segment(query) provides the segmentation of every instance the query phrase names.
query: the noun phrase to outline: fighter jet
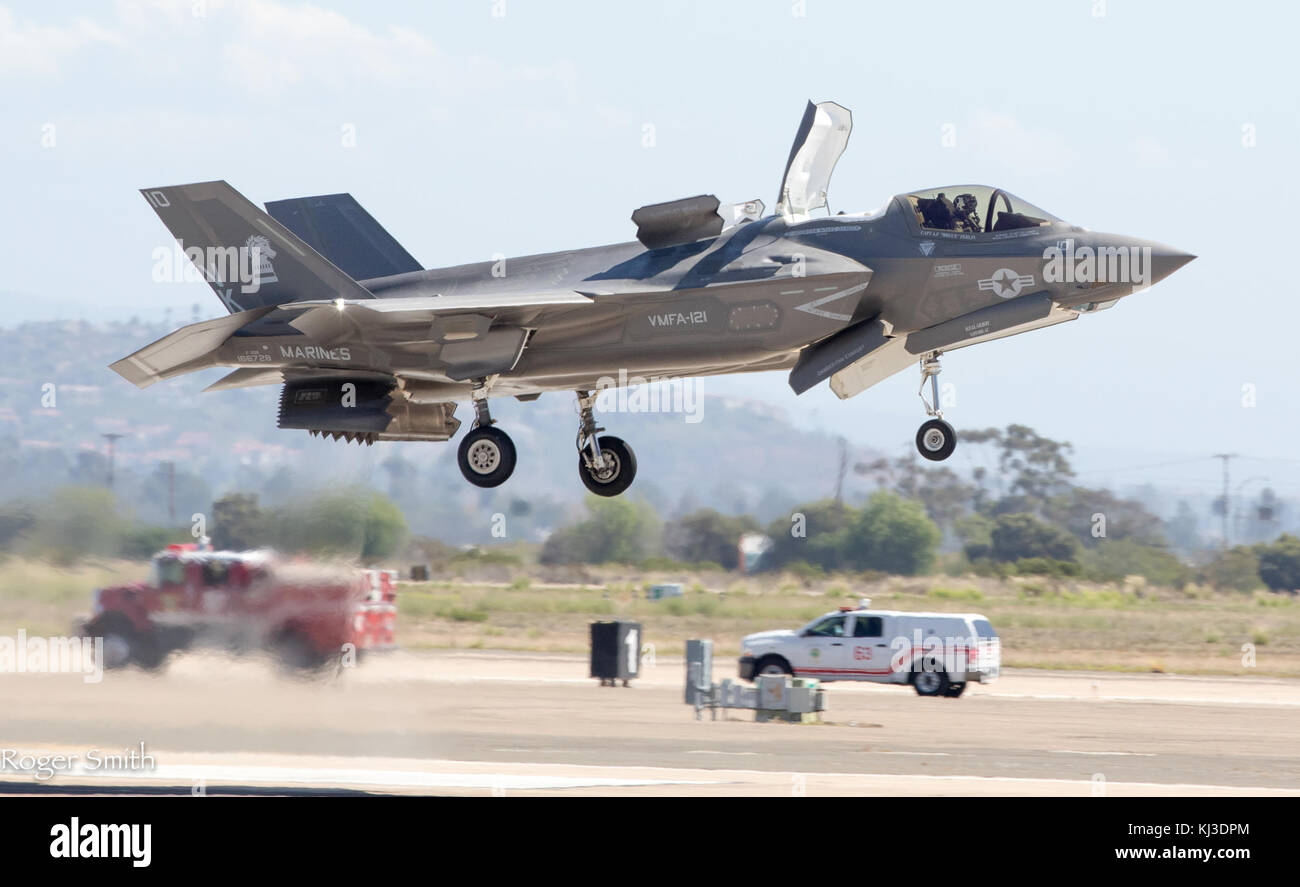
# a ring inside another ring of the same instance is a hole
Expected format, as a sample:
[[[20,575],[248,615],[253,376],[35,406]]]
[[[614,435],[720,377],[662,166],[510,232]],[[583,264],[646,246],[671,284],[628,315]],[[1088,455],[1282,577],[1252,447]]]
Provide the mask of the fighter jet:
[[[594,493],[613,497],[630,487],[638,467],[632,446],[596,424],[596,394],[617,380],[788,370],[791,389],[798,395],[825,381],[840,398],[851,397],[911,365],[919,368],[926,420],[915,435],[920,456],[937,462],[952,454],[958,437],[940,410],[938,379],[943,352],[1076,319],[1100,311],[1170,275],[1195,257],[1152,241],[1100,233],[1072,225],[998,187],[959,185],[901,193],[874,212],[830,214],[828,183],[851,132],[851,113],[833,102],[809,103],[799,125],[772,214],[757,199],[725,205],[708,194],[635,209],[636,241],[426,270],[347,193],[268,202],[264,213],[223,181],[143,189],[142,193],[230,314],[184,327],[111,366],[137,387],[215,366],[234,369],[206,390],[281,384],[278,426],[349,441],[446,441],[458,432],[457,404],[471,403],[473,420],[456,453],[461,473],[474,485],[493,488],[509,479],[516,465],[516,445],[491,417],[490,401],[507,396],[528,402],[549,391],[575,392],[578,406],[577,457],[580,480]]]

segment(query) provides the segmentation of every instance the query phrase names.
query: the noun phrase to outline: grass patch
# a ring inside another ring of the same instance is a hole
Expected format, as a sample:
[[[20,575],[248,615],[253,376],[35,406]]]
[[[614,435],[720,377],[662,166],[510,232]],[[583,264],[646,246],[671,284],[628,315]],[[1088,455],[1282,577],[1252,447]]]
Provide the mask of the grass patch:
[[[930,588],[926,591],[926,596],[939,600],[966,601],[979,602],[985,599],[984,593],[975,588],[965,588],[957,589],[937,586]]]

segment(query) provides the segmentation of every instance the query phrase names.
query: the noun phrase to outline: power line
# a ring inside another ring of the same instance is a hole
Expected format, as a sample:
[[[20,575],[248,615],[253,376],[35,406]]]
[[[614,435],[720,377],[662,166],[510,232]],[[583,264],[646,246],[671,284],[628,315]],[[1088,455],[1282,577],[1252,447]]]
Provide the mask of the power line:
[[[1223,546],[1225,550],[1229,547],[1229,464],[1231,459],[1238,458],[1237,454],[1215,454],[1214,458],[1222,459],[1223,473],[1222,518],[1222,530]]]
[[[1084,474],[1109,473],[1127,471],[1144,470],[1203,462],[1214,457],[1197,457],[1193,458],[1141,465],[1112,468],[1095,468],[1075,471],[1075,475]]]

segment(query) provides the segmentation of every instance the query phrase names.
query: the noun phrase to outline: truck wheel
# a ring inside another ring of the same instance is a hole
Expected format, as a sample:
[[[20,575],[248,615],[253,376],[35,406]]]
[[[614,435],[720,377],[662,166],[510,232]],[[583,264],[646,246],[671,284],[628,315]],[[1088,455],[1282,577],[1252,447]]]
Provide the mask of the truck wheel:
[[[157,639],[151,636],[138,637],[133,653],[134,662],[142,668],[151,671],[160,670],[164,664],[169,652],[168,648],[159,643]]]
[[[951,682],[948,688],[943,695],[949,698],[957,698],[961,696],[966,688],[966,682]]]
[[[124,617],[109,615],[95,620],[85,626],[85,632],[90,637],[103,639],[102,667],[106,669],[119,669],[134,663],[150,670],[161,665],[166,655],[151,636],[140,632]]]
[[[315,673],[323,673],[331,658],[314,649],[305,637],[298,632],[290,630],[279,635],[272,646],[273,655],[283,670],[297,676],[309,676]]]
[[[125,667],[131,663],[133,656],[133,648],[131,634],[114,627],[101,627],[92,625],[86,628],[87,635],[93,638],[102,638],[102,649],[101,664],[104,669],[117,669]]]
[[[754,665],[753,679],[756,683],[758,675],[792,675],[793,671],[787,660],[780,656],[774,655],[768,655],[759,659]]]
[[[929,660],[918,669],[913,670],[912,681],[916,693],[921,696],[934,696],[947,695],[951,684],[947,674],[942,669],[939,663],[934,660]]]

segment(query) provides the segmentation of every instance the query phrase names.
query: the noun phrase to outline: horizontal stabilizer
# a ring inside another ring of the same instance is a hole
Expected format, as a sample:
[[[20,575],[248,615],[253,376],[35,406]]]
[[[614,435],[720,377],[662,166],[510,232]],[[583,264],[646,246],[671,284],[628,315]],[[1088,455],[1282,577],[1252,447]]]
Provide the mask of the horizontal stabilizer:
[[[351,195],[339,194],[294,198],[266,203],[266,210],[274,218],[353,279],[363,280],[419,271],[423,268]]]
[[[139,388],[147,387],[158,381],[214,365],[211,356],[233,333],[274,310],[274,306],[267,306],[185,326],[130,355],[110,365],[112,369]]]

